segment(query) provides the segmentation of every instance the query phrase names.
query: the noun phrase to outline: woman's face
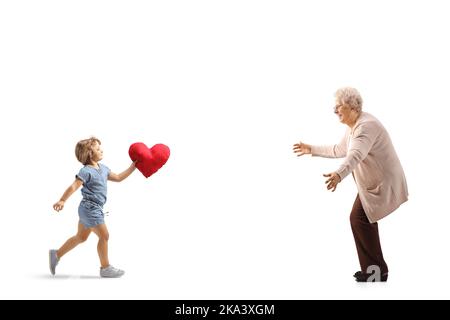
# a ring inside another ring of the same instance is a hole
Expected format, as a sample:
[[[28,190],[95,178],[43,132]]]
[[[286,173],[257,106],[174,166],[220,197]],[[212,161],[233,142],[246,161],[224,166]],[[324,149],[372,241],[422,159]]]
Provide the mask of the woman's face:
[[[334,110],[335,114],[338,116],[341,123],[348,124],[350,120],[351,116],[351,112],[352,110],[349,105],[344,104],[337,100],[336,103]]]

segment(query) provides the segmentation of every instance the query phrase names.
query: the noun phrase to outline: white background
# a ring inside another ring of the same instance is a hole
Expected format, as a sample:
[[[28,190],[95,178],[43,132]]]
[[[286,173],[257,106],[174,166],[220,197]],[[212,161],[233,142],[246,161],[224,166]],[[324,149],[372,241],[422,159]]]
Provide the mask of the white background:
[[[445,276],[450,264],[448,194],[448,89],[450,70],[448,36],[450,22],[444,1],[88,1],[1,1],[0,10],[1,203],[0,208],[0,298],[175,299],[345,299],[450,298],[450,279]],[[350,176],[341,183],[335,193],[327,192],[322,174],[336,170],[341,160],[293,156],[292,144],[300,140],[314,144],[338,143],[345,130],[332,112],[335,89],[348,85],[359,88],[364,100],[364,110],[377,116],[388,130],[405,169],[411,200],[379,224],[384,254],[390,268],[390,280],[384,284],[356,284],[351,276],[359,267],[348,217],[357,191]],[[118,173],[129,166],[128,147],[132,142],[165,143],[171,148],[171,157],[166,166],[148,180],[137,171],[121,184],[110,183],[107,204],[111,263],[127,271],[123,279],[99,279],[95,235],[62,259],[53,278],[48,272],[48,249],[57,248],[76,231],[79,192],[72,196],[58,215],[51,208],[73,180],[80,167],[74,155],[75,142],[93,135],[102,139],[105,164]]]

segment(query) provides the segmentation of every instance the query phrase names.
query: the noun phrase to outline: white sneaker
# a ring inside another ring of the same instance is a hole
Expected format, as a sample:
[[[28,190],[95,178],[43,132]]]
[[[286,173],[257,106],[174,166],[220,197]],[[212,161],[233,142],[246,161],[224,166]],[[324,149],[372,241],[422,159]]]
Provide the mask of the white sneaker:
[[[118,269],[111,265],[105,268],[100,268],[100,275],[101,277],[110,278],[116,278],[120,277],[124,275],[125,271]]]
[[[59,260],[56,253],[57,253],[57,250],[49,250],[49,264],[50,270],[52,275],[55,275],[55,270],[57,265],[59,261]]]

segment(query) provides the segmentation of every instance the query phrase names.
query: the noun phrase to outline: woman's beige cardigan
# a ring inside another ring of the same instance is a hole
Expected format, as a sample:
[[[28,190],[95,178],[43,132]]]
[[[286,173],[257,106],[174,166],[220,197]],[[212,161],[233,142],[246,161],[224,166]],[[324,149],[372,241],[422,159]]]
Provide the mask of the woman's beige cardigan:
[[[311,146],[311,155],[332,158],[346,158],[336,173],[343,179],[351,172],[356,183],[361,202],[369,221],[373,223],[383,218],[395,210],[403,203],[407,201],[408,193],[406,179],[402,167],[387,131],[375,117],[363,111],[352,129],[348,128],[344,137],[339,144],[332,146]]]

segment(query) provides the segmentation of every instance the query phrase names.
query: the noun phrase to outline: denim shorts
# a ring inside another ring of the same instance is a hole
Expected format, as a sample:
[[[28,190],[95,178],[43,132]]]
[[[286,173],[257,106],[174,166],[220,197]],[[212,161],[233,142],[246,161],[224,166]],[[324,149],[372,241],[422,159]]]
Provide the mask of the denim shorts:
[[[90,201],[82,200],[79,206],[78,211],[80,222],[87,228],[92,228],[105,223],[104,218],[104,214],[102,208],[100,205]]]

